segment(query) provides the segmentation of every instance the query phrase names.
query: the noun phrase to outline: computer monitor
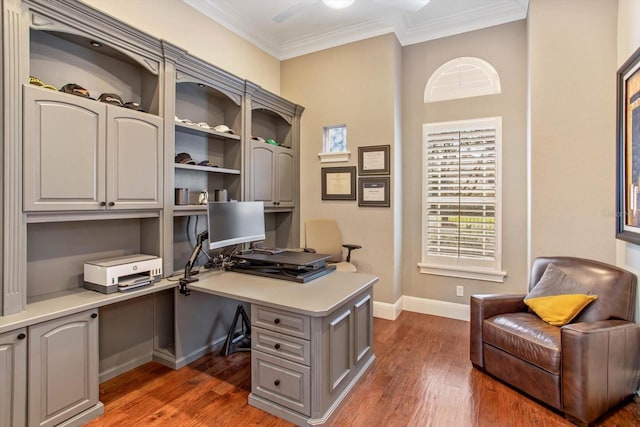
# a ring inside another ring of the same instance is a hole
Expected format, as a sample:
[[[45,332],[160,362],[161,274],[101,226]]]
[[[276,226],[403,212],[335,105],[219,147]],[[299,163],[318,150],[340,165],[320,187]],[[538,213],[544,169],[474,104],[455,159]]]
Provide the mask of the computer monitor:
[[[208,202],[208,231],[209,249],[211,250],[233,245],[258,241],[265,240],[264,206],[263,202]]]

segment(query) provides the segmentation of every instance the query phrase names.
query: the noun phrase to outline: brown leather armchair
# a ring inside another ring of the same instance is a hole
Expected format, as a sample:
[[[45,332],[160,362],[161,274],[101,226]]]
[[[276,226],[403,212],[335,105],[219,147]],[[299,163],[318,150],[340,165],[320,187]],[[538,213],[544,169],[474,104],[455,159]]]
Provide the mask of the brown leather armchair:
[[[471,297],[470,314],[470,358],[473,366],[564,413],[567,419],[578,425],[588,425],[600,416],[635,393],[640,385],[640,326],[634,323],[636,275],[614,266],[590,260],[568,257],[547,257],[534,260],[529,285],[529,291],[539,281],[548,265],[552,263],[599,297],[583,310],[571,323],[561,327],[549,325],[529,310],[523,301],[524,295],[475,295]]]

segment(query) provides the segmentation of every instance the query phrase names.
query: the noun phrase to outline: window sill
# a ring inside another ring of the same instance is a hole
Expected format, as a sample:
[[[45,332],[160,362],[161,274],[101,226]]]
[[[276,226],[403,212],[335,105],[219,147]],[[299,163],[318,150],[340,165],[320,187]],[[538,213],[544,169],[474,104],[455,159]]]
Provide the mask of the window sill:
[[[493,269],[476,267],[454,267],[419,263],[418,266],[421,274],[427,274],[443,276],[463,278],[486,281],[503,283],[507,273],[503,271]]]
[[[338,162],[344,162],[349,161],[350,155],[350,151],[346,151],[342,152],[328,152],[318,153],[319,158],[321,163]]]

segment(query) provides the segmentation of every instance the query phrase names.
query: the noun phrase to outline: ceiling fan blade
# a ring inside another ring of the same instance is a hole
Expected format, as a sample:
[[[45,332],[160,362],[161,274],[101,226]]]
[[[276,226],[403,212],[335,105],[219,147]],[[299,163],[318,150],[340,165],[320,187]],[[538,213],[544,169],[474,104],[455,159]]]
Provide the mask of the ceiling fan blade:
[[[378,3],[403,9],[404,10],[412,12],[416,12],[421,9],[428,4],[431,0],[373,0]]]
[[[299,1],[293,4],[281,12],[272,17],[272,20],[277,23],[283,22],[306,8],[318,0],[305,0],[303,1]]]

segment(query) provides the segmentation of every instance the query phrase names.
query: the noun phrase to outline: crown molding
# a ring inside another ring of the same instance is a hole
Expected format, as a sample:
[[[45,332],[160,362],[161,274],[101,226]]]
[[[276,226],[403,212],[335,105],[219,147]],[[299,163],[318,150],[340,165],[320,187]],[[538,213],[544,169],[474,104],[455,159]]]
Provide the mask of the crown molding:
[[[285,43],[281,45],[278,59],[283,60],[334,47],[390,33],[395,31],[395,26],[375,20],[370,20],[358,24],[323,33],[302,38]]]
[[[521,0],[517,4],[509,2],[507,3],[498,3],[479,8],[473,9],[457,14],[434,20],[422,25],[410,26],[405,23],[402,28],[396,29],[396,34],[402,46],[419,43],[503,24],[519,20],[526,19],[528,2]]]
[[[391,22],[373,19],[336,30],[306,36],[281,43],[276,41],[267,31],[262,31],[234,11],[220,6],[211,0],[182,0],[187,4],[272,56],[279,60],[283,60],[394,32],[402,46],[420,43],[523,19],[527,17],[528,0],[502,1],[471,9],[439,19],[433,19],[425,24],[413,25],[406,19],[401,19]]]
[[[280,59],[281,54],[279,44],[271,37],[266,33],[250,29],[250,25],[240,16],[220,7],[209,0],[182,0],[188,5],[221,25],[240,37],[246,40],[275,58]]]

